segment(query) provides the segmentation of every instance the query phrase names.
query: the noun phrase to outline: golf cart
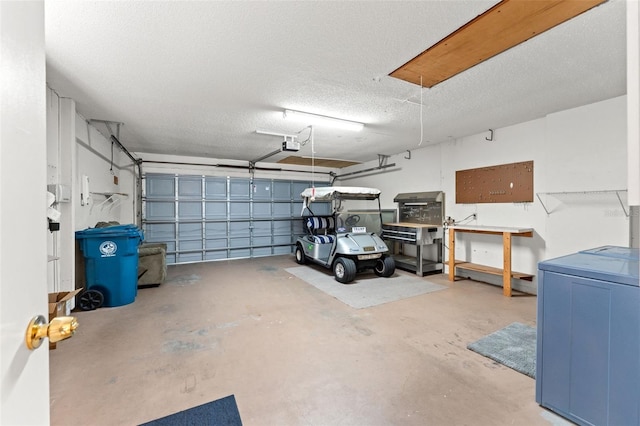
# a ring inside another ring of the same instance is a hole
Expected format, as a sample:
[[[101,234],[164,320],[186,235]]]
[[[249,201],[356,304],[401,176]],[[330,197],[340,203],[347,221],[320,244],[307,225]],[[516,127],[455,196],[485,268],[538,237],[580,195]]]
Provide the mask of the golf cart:
[[[374,188],[333,186],[335,187],[307,188],[301,193],[304,203],[302,214],[307,231],[307,235],[297,238],[295,256],[297,263],[304,264],[310,261],[332,269],[336,280],[342,283],[348,283],[354,280],[357,272],[372,268],[376,276],[389,277],[395,273],[395,260],[390,256],[388,247],[375,231],[380,232],[382,222],[379,202],[380,190]],[[354,210],[349,211],[345,207],[348,201],[358,208],[366,201],[377,200],[377,214]],[[332,214],[321,216],[314,215],[310,204],[314,202],[331,202]]]

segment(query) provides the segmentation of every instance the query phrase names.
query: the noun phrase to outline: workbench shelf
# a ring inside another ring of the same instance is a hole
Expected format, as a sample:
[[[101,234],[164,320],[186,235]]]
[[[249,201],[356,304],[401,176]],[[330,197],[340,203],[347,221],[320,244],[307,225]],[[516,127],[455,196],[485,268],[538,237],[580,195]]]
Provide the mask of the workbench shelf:
[[[511,297],[511,282],[512,278],[530,281],[533,280],[534,275],[520,272],[516,272],[511,269],[511,239],[513,236],[528,237],[533,237],[533,228],[527,228],[500,227],[492,226],[485,226],[455,225],[448,228],[449,232],[449,258],[448,262],[449,270],[449,280],[454,282],[456,274],[456,268],[463,270],[469,270],[503,277],[503,292],[504,296]],[[497,268],[455,259],[455,236],[457,232],[486,234],[495,235],[501,235],[503,240],[503,268]]]
[[[459,269],[470,270],[483,273],[494,275],[503,276],[504,272],[503,268],[497,268],[479,264],[464,261],[460,261],[456,260],[456,264],[455,267]],[[533,280],[534,275],[518,272],[511,270],[511,277],[516,279],[520,279],[529,281]]]

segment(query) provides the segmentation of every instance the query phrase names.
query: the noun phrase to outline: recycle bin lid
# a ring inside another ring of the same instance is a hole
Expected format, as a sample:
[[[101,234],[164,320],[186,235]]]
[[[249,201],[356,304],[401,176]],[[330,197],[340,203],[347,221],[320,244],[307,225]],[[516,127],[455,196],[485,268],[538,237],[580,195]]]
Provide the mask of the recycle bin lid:
[[[624,259],[633,260],[640,260],[640,250],[637,248],[633,248],[617,246],[608,245],[587,250],[580,251],[580,253],[584,253],[603,256],[620,258]]]
[[[119,236],[138,237],[142,240],[143,238],[143,231],[134,224],[129,224],[127,225],[116,225],[108,227],[98,228],[88,228],[84,230],[75,231],[75,239],[88,238],[113,237]]]

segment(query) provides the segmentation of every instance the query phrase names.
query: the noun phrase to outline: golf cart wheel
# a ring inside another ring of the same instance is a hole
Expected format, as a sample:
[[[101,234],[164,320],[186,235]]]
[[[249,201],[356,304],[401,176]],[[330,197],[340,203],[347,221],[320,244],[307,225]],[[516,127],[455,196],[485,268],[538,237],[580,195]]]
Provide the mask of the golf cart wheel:
[[[356,264],[353,260],[348,258],[341,257],[335,260],[333,268],[334,276],[337,281],[341,283],[348,283],[354,280],[357,272]]]
[[[79,306],[81,310],[86,311],[94,310],[101,307],[104,302],[104,298],[103,294],[99,291],[95,290],[87,290],[79,296]]]
[[[295,253],[295,258],[297,263],[300,264],[306,264],[306,258],[302,247],[300,243],[296,244]]]
[[[374,272],[377,276],[384,277],[389,277],[393,275],[395,271],[395,263],[394,259],[390,256],[385,256],[385,257],[378,259],[374,267]]]

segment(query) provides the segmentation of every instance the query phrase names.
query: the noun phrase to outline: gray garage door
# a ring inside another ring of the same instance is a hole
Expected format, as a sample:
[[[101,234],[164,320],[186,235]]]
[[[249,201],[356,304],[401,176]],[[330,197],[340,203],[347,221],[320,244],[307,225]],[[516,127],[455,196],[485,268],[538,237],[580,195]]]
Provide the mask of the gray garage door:
[[[162,242],[167,244],[167,264],[265,256],[291,253],[297,236],[305,233],[300,216],[302,205],[300,194],[312,182],[285,180],[238,178],[164,174],[146,174],[143,198],[143,226],[146,242]],[[314,206],[314,214],[328,214],[331,208],[328,204]],[[316,183],[317,187],[326,185]]]

